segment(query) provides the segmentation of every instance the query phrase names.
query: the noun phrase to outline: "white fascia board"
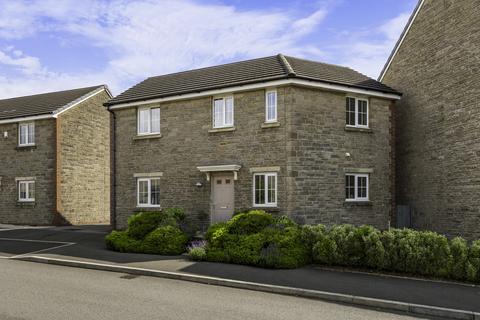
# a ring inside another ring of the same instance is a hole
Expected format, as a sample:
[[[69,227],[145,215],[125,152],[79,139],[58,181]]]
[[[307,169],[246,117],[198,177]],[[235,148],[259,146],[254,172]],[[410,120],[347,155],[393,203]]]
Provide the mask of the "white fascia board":
[[[383,93],[378,91],[358,88],[345,85],[332,84],[311,80],[297,79],[293,78],[291,79],[275,80],[252,84],[225,88],[178,95],[162,98],[152,99],[135,102],[131,102],[114,105],[107,107],[111,110],[133,107],[144,105],[178,100],[182,100],[196,98],[226,94],[264,88],[268,88],[273,87],[294,84],[314,88],[350,93],[366,95],[372,97],[376,97],[397,100],[401,99],[401,96],[393,93]]]
[[[0,120],[0,124],[16,123],[21,122],[25,122],[39,120],[54,118],[53,114],[46,114],[42,115],[34,116],[20,117],[8,119]]]
[[[111,98],[111,94],[108,89],[104,86],[103,86],[85,95],[58,109],[53,112],[53,117],[56,118],[63,113],[67,111],[85,101],[100,93],[104,91],[106,91]]]
[[[418,4],[413,13],[400,37],[393,50],[393,51],[389,57],[387,62],[384,67],[378,79],[379,82],[383,81],[383,79],[390,66],[399,50],[402,44],[413,24],[417,16],[425,2],[425,0],[420,0],[419,4]]]
[[[229,171],[236,171],[240,170],[241,166],[242,165],[217,165],[213,166],[200,166],[196,168],[201,172],[210,172]]]

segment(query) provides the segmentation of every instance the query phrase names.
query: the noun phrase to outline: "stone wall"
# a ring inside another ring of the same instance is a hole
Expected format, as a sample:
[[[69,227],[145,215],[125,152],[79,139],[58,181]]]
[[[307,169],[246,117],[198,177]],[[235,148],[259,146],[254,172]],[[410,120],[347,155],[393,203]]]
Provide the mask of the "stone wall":
[[[58,159],[57,164],[59,180],[56,224],[85,224],[110,223],[110,131],[111,115],[102,104],[110,98],[104,90],[60,115],[57,120],[58,132],[57,136],[58,142]]]
[[[387,227],[391,208],[390,183],[391,164],[390,157],[390,101],[370,98],[370,120],[372,131],[345,131],[345,94],[287,86],[278,88],[278,127],[262,128],[265,118],[265,90],[258,90],[234,94],[235,116],[235,130],[226,132],[209,132],[212,126],[212,97],[161,103],[161,136],[148,139],[137,137],[137,109],[133,108],[115,110],[116,118],[116,228],[125,228],[129,216],[140,209],[136,207],[136,174],[143,173],[161,172],[160,185],[161,192],[160,201],[162,207],[180,207],[185,208],[190,221],[204,229],[208,225],[210,212],[210,182],[206,181],[205,174],[198,171],[197,166],[228,164],[242,165],[235,183],[235,209],[240,211],[252,208],[252,174],[249,169],[256,167],[279,167],[278,180],[278,207],[273,212],[280,214],[291,214],[303,222],[314,223],[369,223],[383,228]],[[371,185],[371,201],[366,205],[345,204],[345,168],[372,168]],[[348,159],[344,156],[347,151],[353,155]],[[200,181],[204,186],[199,188],[194,185]]]
[[[397,186],[398,204],[409,205],[414,209],[413,223],[415,228],[432,230],[452,236],[461,235],[471,239],[480,237],[480,208],[478,204],[480,199],[480,172],[479,167],[480,145],[480,132],[479,128],[480,114],[479,96],[480,92],[480,7],[477,0],[447,1],[426,0],[384,78],[385,83],[405,94],[397,107]]]
[[[35,139],[36,145],[32,147],[18,147],[18,123],[0,124],[0,223],[13,224],[47,225],[52,223],[55,208],[55,119],[35,120]],[[31,177],[35,179],[35,203],[18,203],[18,191],[16,179],[21,177]],[[4,138],[4,132],[8,132],[8,138]]]
[[[321,223],[329,225],[335,223],[369,224],[383,229],[388,227],[392,210],[392,200],[390,186],[392,164],[391,160],[390,101],[374,98],[369,99],[369,129],[345,128],[345,93],[329,92],[297,87],[292,87],[289,94],[288,133],[288,212],[293,215],[299,216],[299,220],[309,223]],[[353,172],[359,169],[370,169],[370,202],[345,203],[345,172]]]

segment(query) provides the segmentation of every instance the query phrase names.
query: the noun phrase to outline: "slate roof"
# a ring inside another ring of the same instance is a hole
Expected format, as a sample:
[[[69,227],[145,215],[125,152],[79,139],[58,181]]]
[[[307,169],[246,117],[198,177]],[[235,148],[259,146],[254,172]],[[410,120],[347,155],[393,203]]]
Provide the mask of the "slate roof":
[[[151,77],[136,85],[110,100],[105,105],[111,105],[123,103],[140,101],[216,89],[275,80],[291,78],[303,79],[364,89],[386,93],[401,94],[393,89],[379,82],[349,68],[345,67],[291,57],[278,54],[278,55],[199,69],[164,75]]]
[[[101,88],[105,88],[104,84],[96,86],[74,89],[70,90],[46,93],[19,97],[0,100],[0,120],[50,114],[57,110],[70,104],[90,93]]]

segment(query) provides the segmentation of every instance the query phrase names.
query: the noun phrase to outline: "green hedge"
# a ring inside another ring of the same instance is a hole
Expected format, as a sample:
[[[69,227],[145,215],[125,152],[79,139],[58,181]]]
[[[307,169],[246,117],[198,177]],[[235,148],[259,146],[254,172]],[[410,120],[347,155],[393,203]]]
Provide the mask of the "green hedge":
[[[314,263],[325,265],[331,265],[357,267],[419,275],[439,277],[480,282],[480,240],[468,244],[463,238],[455,238],[449,241],[446,237],[433,232],[425,231],[416,231],[408,229],[401,230],[395,229],[387,231],[380,231],[370,226],[355,227],[351,225],[338,225],[328,229],[323,226],[318,226],[312,231],[312,227],[304,227],[304,232],[309,239],[305,243],[311,251]]]
[[[168,255],[177,255],[183,253],[188,240],[187,236],[179,227],[179,223],[184,217],[182,209],[173,208],[171,209],[166,209],[161,212],[145,212],[139,213],[129,218],[128,223],[128,227],[126,231],[113,231],[105,238],[107,249],[123,252],[140,253]]]
[[[306,264],[309,260],[309,253],[302,241],[302,236],[301,227],[286,217],[274,217],[262,211],[252,211],[235,215],[231,220],[226,223],[221,223],[211,226],[207,232],[206,238],[208,243],[205,249],[205,260],[212,261],[251,265],[272,268],[295,268]]]

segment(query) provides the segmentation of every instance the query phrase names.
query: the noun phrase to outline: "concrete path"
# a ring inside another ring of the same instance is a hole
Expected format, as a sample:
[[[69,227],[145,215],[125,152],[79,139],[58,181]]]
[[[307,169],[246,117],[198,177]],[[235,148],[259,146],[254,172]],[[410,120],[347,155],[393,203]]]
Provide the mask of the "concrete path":
[[[103,238],[108,231],[106,227],[86,228],[71,228],[31,229],[4,231],[0,232],[0,256],[7,257],[16,257],[37,256],[47,258],[81,261],[156,270],[201,276],[205,276],[251,282],[270,285],[290,287],[377,299],[396,301],[405,303],[480,312],[480,286],[467,285],[454,283],[412,279],[351,272],[346,272],[309,267],[292,270],[271,270],[244,266],[204,262],[198,263],[190,261],[181,256],[170,257],[138,254],[125,254],[105,250]],[[41,240],[41,243],[18,241],[16,239]]]

